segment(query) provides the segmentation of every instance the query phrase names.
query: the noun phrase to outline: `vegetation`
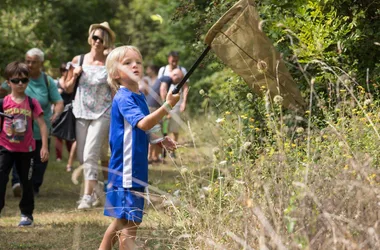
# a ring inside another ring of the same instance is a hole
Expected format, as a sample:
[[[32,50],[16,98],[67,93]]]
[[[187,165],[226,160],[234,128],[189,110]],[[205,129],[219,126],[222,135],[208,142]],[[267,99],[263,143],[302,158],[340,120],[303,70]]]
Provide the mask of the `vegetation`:
[[[263,29],[283,56],[308,105],[306,113],[293,113],[282,108],[280,95],[273,100],[266,99],[266,88],[262,89],[262,98],[255,94],[240,78],[222,64],[211,52],[191,78],[188,114],[190,118],[181,144],[189,146],[179,149],[179,159],[169,165],[169,170],[159,165],[162,172],[151,169],[151,183],[155,199],[153,217],[148,216],[140,234],[141,240],[151,242],[144,247],[157,247],[161,249],[380,249],[379,207],[380,185],[379,169],[380,119],[379,87],[380,75],[380,5],[379,1],[317,0],[256,0],[257,7],[264,22]],[[24,56],[25,48],[38,46],[47,52],[46,68],[53,68],[88,49],[86,39],[89,25],[107,20],[116,33],[118,44],[132,44],[141,48],[146,63],[165,64],[167,52],[174,49],[181,51],[181,64],[189,68],[205,47],[202,39],[213,23],[236,2],[235,0],[181,1],[158,0],[62,1],[35,0],[33,9],[27,1],[6,0],[0,20],[0,30],[4,38],[0,42],[1,69],[10,61]],[[17,219],[13,218],[0,224],[6,228],[6,237],[15,237],[16,230],[10,229]],[[100,237],[107,223],[96,226],[96,237]],[[52,248],[49,244],[39,248]],[[87,235],[81,241],[92,238]]]

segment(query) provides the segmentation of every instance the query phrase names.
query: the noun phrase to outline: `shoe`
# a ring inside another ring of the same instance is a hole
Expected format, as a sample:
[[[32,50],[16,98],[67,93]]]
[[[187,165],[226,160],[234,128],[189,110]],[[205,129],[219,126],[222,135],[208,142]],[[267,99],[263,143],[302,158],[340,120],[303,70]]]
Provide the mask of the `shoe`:
[[[70,166],[66,166],[66,172],[71,172],[72,171],[72,167]]]
[[[94,192],[92,198],[92,205],[93,207],[97,207],[97,206],[101,205],[102,201],[101,200],[104,196],[104,186],[105,186],[103,182],[98,182],[98,183],[95,187]]]
[[[15,198],[16,197],[21,197],[22,193],[22,189],[20,183],[15,183],[12,187],[13,193]]]
[[[26,227],[33,226],[33,216],[31,215],[23,215],[22,213],[21,218],[21,219],[18,225],[18,227]]]
[[[61,158],[57,158],[56,161],[57,162],[61,162],[63,160]]]
[[[80,210],[84,209],[88,209],[92,207],[93,200],[91,196],[92,195],[84,195],[79,202],[78,210],[79,209]]]

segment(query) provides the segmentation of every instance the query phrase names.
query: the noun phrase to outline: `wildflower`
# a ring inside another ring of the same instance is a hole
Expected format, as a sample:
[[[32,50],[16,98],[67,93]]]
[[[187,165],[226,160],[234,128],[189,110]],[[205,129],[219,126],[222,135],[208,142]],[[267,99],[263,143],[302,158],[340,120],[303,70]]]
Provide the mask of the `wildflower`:
[[[262,131],[258,128],[255,128],[256,133],[257,132],[258,132]]]
[[[242,146],[242,150],[246,150],[251,146],[251,142],[245,142]]]
[[[298,134],[302,134],[304,132],[304,128],[300,127],[297,127],[296,130],[297,135]]]
[[[227,140],[227,144],[230,145],[234,144],[235,140],[234,142],[234,139],[230,138]]]
[[[217,147],[214,147],[212,150],[213,154],[215,155],[219,155],[220,151],[221,150]]]
[[[249,125],[249,128],[254,129],[254,126],[253,125]]]
[[[254,122],[255,120],[252,118],[249,119],[250,122]]]
[[[247,97],[248,101],[252,101],[253,99],[253,94],[252,93],[248,93],[246,97]]]
[[[343,169],[346,170],[348,170],[349,166],[346,164]]]
[[[200,89],[199,92],[200,95],[203,96],[205,95],[205,91],[202,89]]]
[[[294,148],[298,145],[295,144],[293,143],[290,145]]]
[[[368,106],[368,105],[372,103],[372,100],[371,99],[367,99],[364,101],[364,105]]]
[[[218,118],[216,121],[216,123],[222,123],[226,120],[223,118]]]
[[[279,95],[276,95],[273,100],[275,100],[273,101],[277,104],[281,104],[283,101],[283,97]]]
[[[261,60],[259,60],[257,64],[257,68],[260,74],[261,73],[265,73],[267,70],[267,63],[265,61]]]
[[[241,115],[240,117],[245,120],[246,119],[247,119],[249,118],[245,115]]]
[[[226,115],[230,115],[232,113],[230,111],[226,111],[225,114]]]
[[[180,172],[182,174],[186,174],[184,173],[188,172],[188,168],[184,167],[181,167]]]
[[[227,164],[227,161],[223,161],[219,162],[219,165],[223,166]]]

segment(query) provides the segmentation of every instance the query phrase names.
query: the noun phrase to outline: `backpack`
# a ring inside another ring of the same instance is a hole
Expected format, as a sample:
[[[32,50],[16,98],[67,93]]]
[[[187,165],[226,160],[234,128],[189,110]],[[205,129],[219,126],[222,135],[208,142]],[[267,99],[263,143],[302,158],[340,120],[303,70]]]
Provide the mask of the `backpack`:
[[[32,131],[33,129],[34,123],[33,121],[33,117],[34,105],[31,97],[27,96],[30,108],[31,108],[32,127]],[[0,112],[3,113],[4,111],[3,104],[4,98],[1,98],[0,101]],[[1,119],[0,126],[0,133],[1,133],[3,125],[4,119],[5,118],[1,116],[0,119]]]

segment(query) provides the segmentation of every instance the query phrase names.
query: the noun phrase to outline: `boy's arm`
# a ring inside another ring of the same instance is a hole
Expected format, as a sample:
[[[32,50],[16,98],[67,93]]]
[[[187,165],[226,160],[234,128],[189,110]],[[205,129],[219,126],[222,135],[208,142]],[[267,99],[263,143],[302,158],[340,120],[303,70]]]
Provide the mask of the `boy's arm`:
[[[43,115],[41,115],[37,117],[39,118],[34,119],[37,121],[40,131],[42,139],[42,147],[40,153],[41,161],[43,162],[47,161],[49,157],[48,144],[48,130],[45,122],[43,118]]]
[[[163,117],[168,113],[175,104],[179,101],[180,95],[178,94],[173,95],[170,91],[166,97],[166,101],[162,106],[152,113],[146,116],[138,122],[136,126],[142,130],[147,131],[151,129],[154,125],[158,124]]]

